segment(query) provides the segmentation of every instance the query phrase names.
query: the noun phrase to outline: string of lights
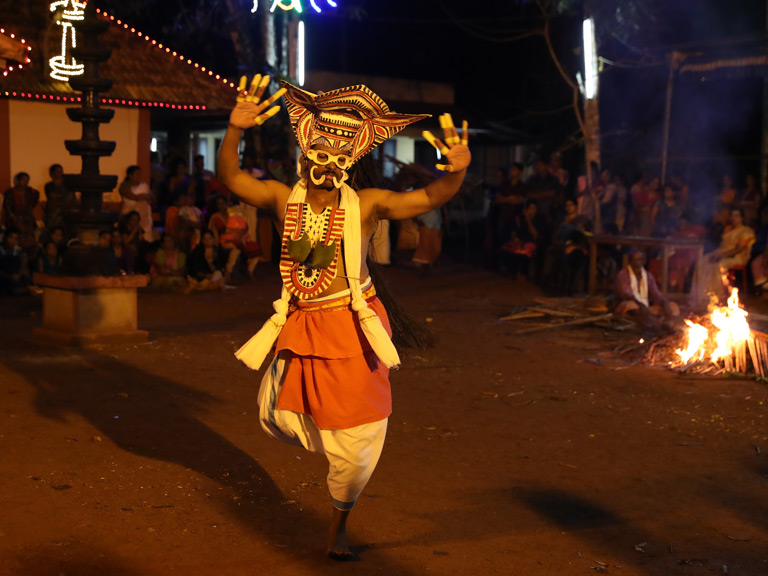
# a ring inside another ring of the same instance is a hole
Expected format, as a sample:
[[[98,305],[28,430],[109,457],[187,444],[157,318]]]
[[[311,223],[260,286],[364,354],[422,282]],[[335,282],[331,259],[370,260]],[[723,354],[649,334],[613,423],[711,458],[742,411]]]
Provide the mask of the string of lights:
[[[235,83],[217,74],[196,62],[182,55],[145,34],[140,31],[103,10],[97,8],[96,11],[104,17],[134,34],[158,49],[165,52],[205,74],[220,81],[224,84],[236,90],[237,87]]]
[[[169,103],[137,100],[129,100],[113,98],[101,98],[100,102],[113,105],[119,105],[131,107],[154,108],[160,108],[178,110],[205,110],[208,108],[204,105],[190,104],[173,104]],[[21,98],[63,103],[78,102],[82,101],[80,96],[53,95],[49,94],[28,92],[6,91],[2,91],[2,95],[6,97]]]
[[[137,36],[154,47],[172,57],[193,67],[201,73],[215,80],[236,91],[237,87],[235,83],[175,51],[105,11],[97,8],[97,13],[102,17]],[[101,102],[109,105],[148,108],[157,108],[175,110],[189,110],[204,111],[208,107],[202,104],[183,104],[122,98],[101,98]],[[51,94],[23,91],[3,90],[0,95],[7,97],[20,98],[52,102],[68,103],[81,102],[81,97],[72,95]],[[22,68],[24,64],[20,63],[3,70],[2,74],[6,78],[9,73]],[[61,66],[55,67],[51,64],[52,68],[51,77],[60,80],[58,74],[63,71]],[[61,63],[67,62],[66,45],[61,54],[53,58],[61,58]],[[0,33],[6,34],[12,39],[16,39],[16,35],[12,33],[7,33],[4,28],[0,28]],[[53,2],[50,7],[60,8],[67,2]],[[32,47],[23,39],[16,40],[27,46],[28,53],[32,51]],[[24,63],[30,63],[31,59],[28,54]],[[74,38],[74,32],[66,38]],[[75,15],[75,11],[68,11]]]
[[[12,65],[3,71],[2,75],[6,77],[15,70],[19,70],[23,69],[23,65],[32,62],[29,54],[32,50],[32,47],[28,44],[26,40],[22,38],[16,38],[16,34],[8,32],[3,28],[0,28],[0,34],[3,34],[25,46],[27,51],[24,62],[20,62],[15,65],[16,66]]]

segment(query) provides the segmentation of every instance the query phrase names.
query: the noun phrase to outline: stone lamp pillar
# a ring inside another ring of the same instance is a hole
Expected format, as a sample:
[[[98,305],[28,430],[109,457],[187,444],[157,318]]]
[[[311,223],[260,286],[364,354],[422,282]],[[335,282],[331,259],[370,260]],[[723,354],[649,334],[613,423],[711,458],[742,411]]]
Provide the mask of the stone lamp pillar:
[[[98,247],[99,232],[112,228],[117,218],[117,213],[102,211],[102,194],[114,189],[118,181],[118,176],[100,174],[99,158],[112,155],[116,142],[102,141],[99,137],[99,126],[113,119],[114,110],[99,107],[99,94],[112,88],[112,79],[99,78],[99,64],[109,59],[110,51],[99,44],[98,36],[108,28],[109,23],[97,17],[95,0],[90,0],[85,9],[85,18],[78,26],[78,44],[71,52],[77,61],[84,63],[84,75],[72,77],[69,82],[73,89],[82,92],[81,107],[66,109],[71,120],[82,124],[82,139],[64,141],[70,154],[82,157],[82,168],[80,174],[65,175],[65,186],[81,193],[80,210],[67,212],[65,218],[77,232],[79,242],[69,247],[63,261],[63,275],[57,276],[35,273],[34,282],[43,288],[43,327],[35,330],[36,335],[42,339],[66,345],[83,345],[107,342],[145,341],[148,333],[137,329],[137,288],[146,286],[147,281],[145,276],[123,276],[111,251]]]

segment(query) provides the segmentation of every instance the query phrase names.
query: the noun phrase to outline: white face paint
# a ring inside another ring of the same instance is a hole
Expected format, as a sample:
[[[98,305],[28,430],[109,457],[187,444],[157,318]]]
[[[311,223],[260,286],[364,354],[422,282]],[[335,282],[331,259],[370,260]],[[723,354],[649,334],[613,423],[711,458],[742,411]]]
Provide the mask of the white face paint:
[[[342,171],[342,175],[339,180],[335,175],[331,176],[329,174],[324,174],[319,178],[315,176],[314,171],[319,166],[312,166],[310,170],[310,178],[315,186],[319,186],[325,183],[330,176],[335,188],[340,188],[343,183],[346,182],[349,177],[349,175],[346,171]]]
[[[310,177],[313,183],[317,186],[324,184],[328,177],[328,174],[323,174],[320,178],[316,178],[314,172],[319,166],[312,166],[310,170]]]

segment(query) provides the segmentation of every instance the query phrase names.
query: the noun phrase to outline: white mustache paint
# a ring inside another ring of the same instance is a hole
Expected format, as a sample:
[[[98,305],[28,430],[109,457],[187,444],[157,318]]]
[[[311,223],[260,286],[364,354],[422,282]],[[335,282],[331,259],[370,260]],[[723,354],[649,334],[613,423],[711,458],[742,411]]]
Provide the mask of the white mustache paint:
[[[310,177],[312,181],[316,186],[320,186],[327,180],[329,176],[328,174],[324,174],[319,178],[315,176],[315,169],[319,167],[313,165],[310,170]],[[336,188],[338,188],[347,180],[349,176],[347,172],[342,171],[342,176],[339,180],[334,174],[331,178],[333,183]]]

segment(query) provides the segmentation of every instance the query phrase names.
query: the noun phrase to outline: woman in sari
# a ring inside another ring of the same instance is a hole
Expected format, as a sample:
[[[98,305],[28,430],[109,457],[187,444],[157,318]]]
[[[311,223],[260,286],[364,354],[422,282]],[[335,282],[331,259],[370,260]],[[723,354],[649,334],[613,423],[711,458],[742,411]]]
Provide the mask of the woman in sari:
[[[695,269],[691,292],[691,305],[695,308],[704,308],[715,296],[719,301],[727,296],[723,279],[728,270],[735,267],[746,266],[750,258],[751,248],[755,241],[755,231],[744,224],[743,214],[740,209],[733,209],[730,213],[730,224],[723,233],[719,247],[711,253],[707,254],[701,263]]]

